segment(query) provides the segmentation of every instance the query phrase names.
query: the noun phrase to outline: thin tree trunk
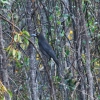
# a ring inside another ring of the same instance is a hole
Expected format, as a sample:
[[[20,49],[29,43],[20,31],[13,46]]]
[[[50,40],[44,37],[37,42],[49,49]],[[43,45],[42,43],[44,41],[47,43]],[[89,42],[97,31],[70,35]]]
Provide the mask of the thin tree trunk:
[[[89,38],[88,33],[86,28],[86,24],[84,15],[82,11],[82,2],[83,1],[79,0],[79,6],[80,4],[79,9],[80,9],[79,12],[80,10],[81,19],[83,27],[83,30],[81,31],[84,31],[84,36],[83,34],[84,39],[86,42],[86,49],[85,47],[86,53],[86,69],[88,82],[89,88],[89,94],[88,92],[89,98],[88,96],[89,100],[94,100],[93,95],[93,78],[91,70],[90,61],[91,63],[90,59],[90,55],[89,42]]]
[[[9,82],[8,78],[7,65],[6,54],[4,48],[3,37],[2,30],[1,19],[0,22],[0,81],[1,79],[4,85],[5,85],[8,90],[9,88]],[[5,100],[11,100],[10,96],[7,94],[5,94]]]
[[[36,62],[36,52],[32,45],[30,44],[29,43],[28,53],[29,51],[30,65],[30,78],[31,76],[30,80],[30,84],[31,88],[30,86],[31,90],[31,94],[32,100],[39,100],[38,95],[38,85],[37,87],[38,84],[36,78],[37,67]],[[33,26],[31,16],[32,10],[31,6],[32,8],[32,4],[31,0],[27,0],[27,8],[26,6],[27,12],[27,23],[28,31],[31,35],[33,32]],[[34,42],[34,37],[33,40]]]

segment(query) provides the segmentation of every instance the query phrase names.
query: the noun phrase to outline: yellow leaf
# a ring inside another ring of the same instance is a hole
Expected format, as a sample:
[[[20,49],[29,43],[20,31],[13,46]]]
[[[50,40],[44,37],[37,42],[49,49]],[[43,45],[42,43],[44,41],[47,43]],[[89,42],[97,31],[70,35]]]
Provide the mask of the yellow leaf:
[[[21,37],[19,33],[18,35],[18,42],[21,43],[22,43]]]
[[[41,72],[44,68],[42,64],[39,65],[39,69]]]
[[[12,51],[13,56],[15,57],[16,53],[16,50],[14,48]]]
[[[42,68],[43,66],[41,63],[39,67]]]
[[[11,45],[9,45],[6,50],[7,51],[9,51],[11,49]]]
[[[40,60],[40,57],[38,53],[36,55],[36,60]]]
[[[22,30],[19,35],[23,35],[23,34]]]
[[[3,93],[7,92],[7,90],[5,86],[3,85],[1,81],[0,82],[0,93],[5,94]]]
[[[36,57],[39,57],[39,54],[36,54]]]
[[[71,40],[72,40],[72,36],[70,35],[68,35],[68,39]]]
[[[36,57],[36,60],[39,60],[41,58]]]
[[[73,34],[73,32],[74,31],[70,30],[69,34]]]

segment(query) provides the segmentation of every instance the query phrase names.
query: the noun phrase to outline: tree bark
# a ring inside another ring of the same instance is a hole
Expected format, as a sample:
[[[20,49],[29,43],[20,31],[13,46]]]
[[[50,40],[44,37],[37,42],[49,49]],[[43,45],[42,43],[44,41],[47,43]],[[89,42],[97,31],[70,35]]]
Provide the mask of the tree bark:
[[[31,88],[30,86],[31,90],[31,96],[32,100],[39,100],[38,95],[38,88],[37,83],[38,85],[36,77],[37,70],[36,61],[36,53],[35,48],[33,48],[32,44],[29,44],[28,50],[29,54],[30,64],[30,84]],[[30,7],[32,7],[32,3],[31,0],[27,0],[27,5],[26,9],[27,11],[27,23],[28,31],[31,35],[32,34],[34,29],[33,30],[33,25],[31,17],[32,12],[32,8]],[[34,39],[33,37],[33,41],[34,43]]]
[[[85,51],[86,49],[86,69],[88,82],[89,88],[89,94],[88,92],[89,97],[88,95],[89,100],[94,100],[93,95],[93,78],[91,70],[91,67],[90,62],[91,64],[90,55],[90,51],[89,42],[89,38],[86,26],[85,18],[83,13],[82,10],[82,2],[83,1],[79,0],[79,10],[80,8],[79,12],[80,11],[82,26],[83,24],[83,30],[82,30],[84,34],[82,34],[83,36],[83,38],[86,42]]]
[[[1,19],[0,21],[0,79],[8,90],[9,88],[9,82],[7,68],[7,63],[6,54],[4,49],[4,45],[3,41],[4,43],[2,31]],[[5,100],[11,100],[10,96],[7,94],[5,94]]]

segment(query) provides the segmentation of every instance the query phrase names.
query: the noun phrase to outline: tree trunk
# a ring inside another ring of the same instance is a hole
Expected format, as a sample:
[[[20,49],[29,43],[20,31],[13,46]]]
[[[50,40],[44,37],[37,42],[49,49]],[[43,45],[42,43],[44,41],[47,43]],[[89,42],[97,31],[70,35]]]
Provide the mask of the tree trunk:
[[[91,63],[90,58],[90,51],[89,42],[89,38],[86,26],[85,18],[83,13],[82,10],[82,2],[83,1],[79,0],[79,7],[80,11],[79,9],[80,12],[82,25],[83,27],[82,32],[85,33],[81,35],[83,35],[83,42],[85,39],[86,43],[85,49],[86,53],[86,68],[88,83],[89,87],[89,91],[88,96],[89,94],[88,99],[90,100],[94,100],[93,95],[93,76],[92,75],[90,63]]]
[[[7,67],[7,63],[6,54],[4,49],[4,45],[3,40],[4,42],[3,37],[2,30],[1,19],[0,22],[0,79],[8,90],[9,88],[9,83],[8,76]],[[11,100],[10,96],[7,94],[5,94],[5,100]]]
[[[31,88],[30,86],[31,90],[31,96],[32,100],[39,100],[38,96],[38,92],[37,89],[38,91],[37,84],[38,84],[36,78],[37,67],[36,64],[36,52],[34,47],[33,49],[33,47],[30,43],[28,49],[30,61],[30,84]],[[31,17],[32,11],[32,7],[31,9],[32,5],[32,2],[29,0],[27,0],[27,8],[26,6],[27,12],[27,23],[28,31],[31,35],[32,34],[34,29],[33,30],[33,25]],[[33,41],[34,43],[34,39],[33,37]]]

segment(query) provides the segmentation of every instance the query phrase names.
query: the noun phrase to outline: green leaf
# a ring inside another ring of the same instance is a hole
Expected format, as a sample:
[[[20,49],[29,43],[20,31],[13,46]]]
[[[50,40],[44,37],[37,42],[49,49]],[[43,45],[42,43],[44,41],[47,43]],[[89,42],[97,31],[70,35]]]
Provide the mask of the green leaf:
[[[23,50],[25,50],[25,46],[26,45],[22,44],[20,45]]]
[[[12,92],[9,90],[7,90],[8,95],[9,93],[10,98],[12,98]]]
[[[4,96],[1,92],[0,96],[0,100],[5,100]]]
[[[13,48],[10,48],[8,52],[8,55],[11,56],[12,56]]]
[[[66,53],[66,56],[68,56],[70,52],[68,48],[65,53]]]
[[[9,46],[4,50],[9,51],[11,47],[11,46],[12,45]]]
[[[10,5],[10,3],[6,0],[0,0],[3,4],[7,4]]]
[[[18,35],[17,33],[14,37],[14,41],[17,42],[18,36]]]
[[[61,37],[64,37],[64,32],[65,34],[64,29],[60,34]]]
[[[93,59],[91,60],[91,64],[92,64],[97,61],[98,61],[98,58]]]
[[[53,16],[52,14],[49,18],[50,22],[51,21],[53,20]]]
[[[59,21],[56,22],[58,23],[56,24],[61,25],[61,22]]]
[[[25,38],[23,40],[23,45],[24,43],[26,47],[27,46],[29,45],[29,41]]]
[[[18,61],[16,61],[16,66],[21,68],[22,66],[20,62]]]
[[[29,66],[29,58],[28,57],[24,57],[24,62],[26,66]]]
[[[16,34],[14,37],[14,41],[17,42],[22,43],[22,39],[20,34]]]
[[[59,17],[60,17],[61,13],[62,12],[58,11],[57,12],[56,16]]]
[[[22,31],[22,32],[26,37],[30,37],[30,36],[29,32],[25,31]]]
[[[17,51],[17,59],[20,60],[21,58],[21,52],[19,51]]]
[[[55,6],[56,10],[58,11],[59,10],[59,6]]]

